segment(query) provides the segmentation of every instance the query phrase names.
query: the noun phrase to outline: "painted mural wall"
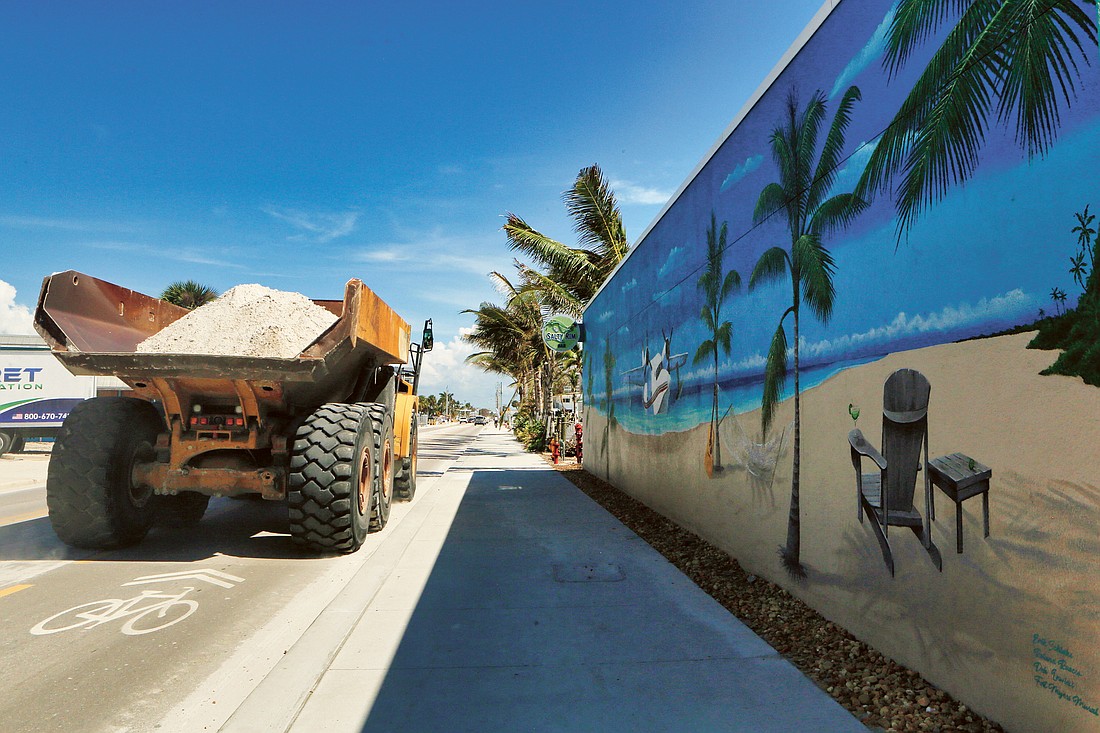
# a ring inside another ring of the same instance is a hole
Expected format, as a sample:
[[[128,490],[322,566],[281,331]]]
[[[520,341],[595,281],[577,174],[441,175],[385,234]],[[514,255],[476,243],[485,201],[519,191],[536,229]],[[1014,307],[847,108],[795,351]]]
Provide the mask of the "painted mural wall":
[[[748,569],[779,583],[828,617],[1012,731],[1100,731],[1100,275],[1096,275],[1100,202],[1100,70],[1094,5],[1063,1],[1057,11],[1027,15],[1034,2],[976,3],[961,17],[951,3],[847,0],[836,4],[657,220],[585,311],[586,468],[729,551]]]

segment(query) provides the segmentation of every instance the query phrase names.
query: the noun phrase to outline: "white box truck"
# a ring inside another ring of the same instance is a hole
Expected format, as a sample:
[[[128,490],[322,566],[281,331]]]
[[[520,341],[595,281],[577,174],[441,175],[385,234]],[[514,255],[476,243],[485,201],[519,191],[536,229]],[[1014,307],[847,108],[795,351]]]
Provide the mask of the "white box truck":
[[[65,419],[76,404],[97,395],[97,391],[111,393],[116,389],[127,389],[121,382],[89,376],[76,376],[70,373],[53,355],[48,347],[39,336],[11,335],[0,335],[0,454],[21,450],[26,440],[55,437]]]

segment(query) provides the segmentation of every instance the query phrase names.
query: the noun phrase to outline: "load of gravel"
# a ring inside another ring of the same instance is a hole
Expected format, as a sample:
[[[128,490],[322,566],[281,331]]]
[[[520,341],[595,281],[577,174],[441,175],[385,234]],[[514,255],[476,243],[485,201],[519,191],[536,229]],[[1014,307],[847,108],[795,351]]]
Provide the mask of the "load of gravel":
[[[294,358],[338,319],[334,314],[300,294],[275,290],[256,284],[245,284],[233,287],[215,300],[200,307],[137,345],[136,351],[140,353],[162,353],[228,355],[273,358]]]

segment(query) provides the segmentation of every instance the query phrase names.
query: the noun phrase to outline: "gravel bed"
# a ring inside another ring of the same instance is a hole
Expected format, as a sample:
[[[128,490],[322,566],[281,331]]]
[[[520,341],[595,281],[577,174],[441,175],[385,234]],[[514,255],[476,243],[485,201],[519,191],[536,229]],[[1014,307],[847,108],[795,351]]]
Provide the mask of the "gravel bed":
[[[773,583],[744,571],[734,558],[573,463],[562,463],[553,467],[630,528],[872,730],[893,732],[926,731],[945,733],[957,731],[1004,733],[1000,726],[979,716],[913,671],[894,662],[858,639]]]

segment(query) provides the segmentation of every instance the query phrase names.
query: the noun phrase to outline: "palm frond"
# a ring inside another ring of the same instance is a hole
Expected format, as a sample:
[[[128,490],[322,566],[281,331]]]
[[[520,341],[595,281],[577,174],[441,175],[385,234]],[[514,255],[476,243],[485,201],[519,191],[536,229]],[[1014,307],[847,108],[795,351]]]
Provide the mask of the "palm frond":
[[[1073,78],[1079,75],[1075,55],[1087,59],[1083,46],[1071,25],[1095,44],[1095,24],[1076,2],[1059,2],[1055,0],[1032,0],[1014,3],[1018,8],[1014,16],[1006,19],[1005,46],[1002,52],[1007,61],[998,109],[998,119],[1005,121],[1016,111],[1016,140],[1031,156],[1044,152],[1052,143],[1060,122],[1058,96],[1069,106],[1076,91]]]
[[[722,322],[714,332],[714,340],[716,344],[721,346],[724,354],[728,355],[731,347],[732,323],[728,320]]]
[[[911,0],[901,5],[893,21],[884,62],[894,76],[916,48],[938,34],[940,24],[957,19],[928,63],[878,143],[854,193],[864,200],[889,189],[895,176],[903,176],[894,193],[899,236],[952,186],[966,181],[973,175],[995,109],[997,123],[1006,124],[1014,120],[1017,143],[1031,156],[1045,154],[1059,129],[1061,105],[1068,107],[1077,96],[1078,59],[1090,63],[1084,46],[1096,44],[1096,26],[1075,0],[1014,0],[971,2],[940,0]]]
[[[824,143],[807,196],[807,212],[814,212],[833,186],[840,169],[846,131],[851,119],[852,110],[856,102],[862,100],[859,88],[851,85],[843,95],[835,113]]]
[[[781,320],[774,334],[770,344],[765,366],[762,402],[762,433],[766,435],[773,419],[775,408],[780,399],[787,375],[787,353],[788,349],[785,329]]]
[[[580,171],[572,188],[566,191],[563,196],[567,211],[574,220],[574,229],[582,246],[605,255],[612,255],[616,261],[625,256],[628,247],[616,198],[599,167],[592,165]]]
[[[716,346],[715,341],[711,339],[707,339],[700,344],[693,358],[693,365],[697,365],[709,358],[715,353]]]
[[[831,254],[823,245],[820,238],[813,234],[805,234],[798,239],[794,246],[794,259],[801,276],[803,301],[808,305],[820,321],[827,323],[831,315],[835,296],[835,290],[832,281],[835,265]]]
[[[779,247],[773,247],[763,252],[754,267],[749,279],[748,287],[750,292],[763,283],[778,279],[785,274],[790,274],[793,268],[790,258],[785,250]]]
[[[720,296],[720,300],[724,301],[729,295],[739,292],[742,282],[739,272],[735,270],[730,270],[726,275],[723,281]]]
[[[834,196],[819,204],[814,211],[806,228],[808,231],[822,236],[847,227],[868,207],[868,203],[852,193],[842,193]]]
[[[773,182],[768,184],[762,191],[757,201],[753,214],[753,224],[760,224],[773,214],[786,208],[790,197],[781,185]]]
[[[502,228],[506,235],[510,248],[529,256],[541,265],[565,269],[583,267],[587,262],[577,251],[537,231],[515,214],[509,213],[506,222]]]

